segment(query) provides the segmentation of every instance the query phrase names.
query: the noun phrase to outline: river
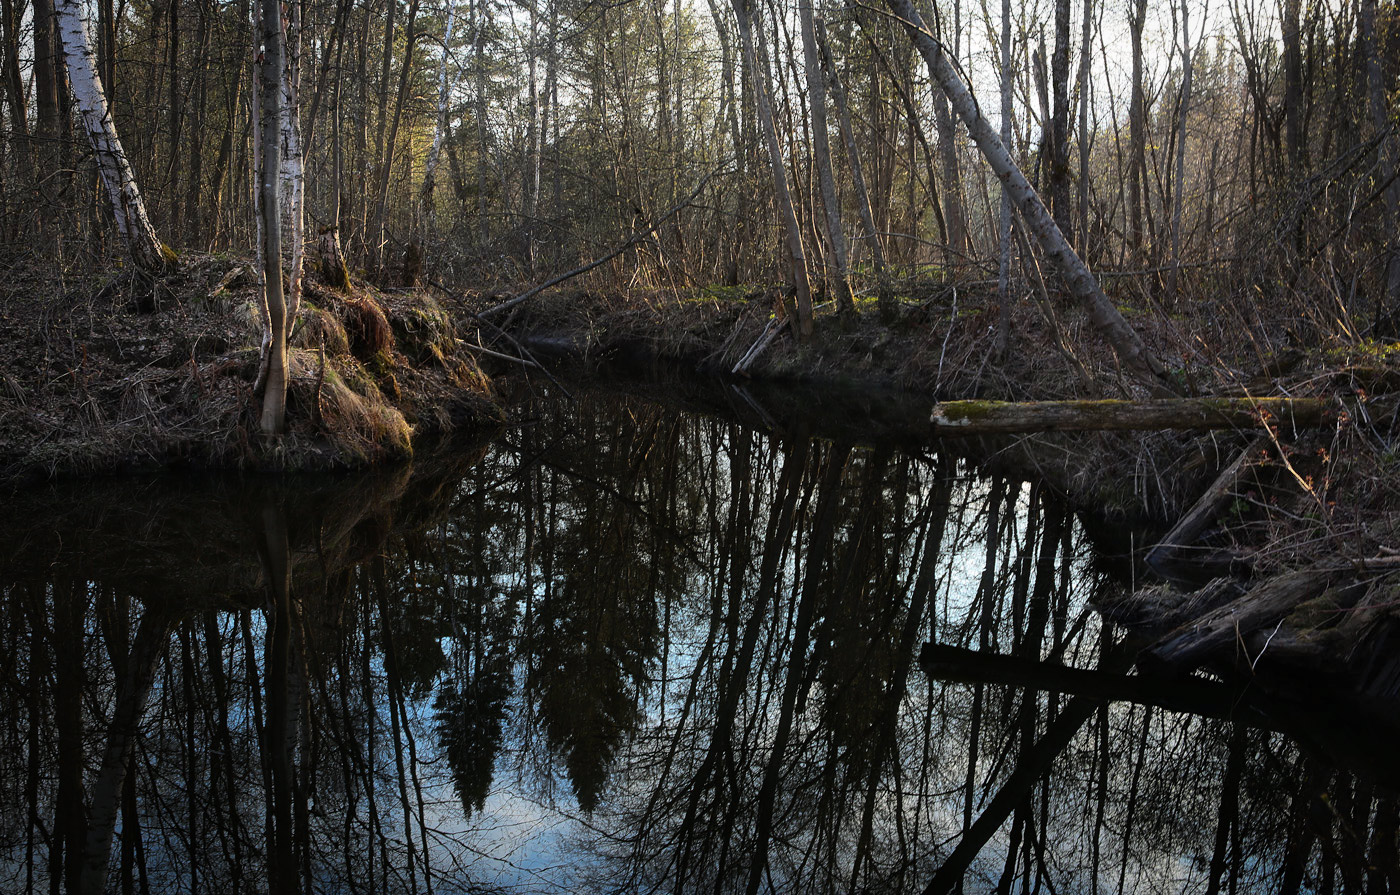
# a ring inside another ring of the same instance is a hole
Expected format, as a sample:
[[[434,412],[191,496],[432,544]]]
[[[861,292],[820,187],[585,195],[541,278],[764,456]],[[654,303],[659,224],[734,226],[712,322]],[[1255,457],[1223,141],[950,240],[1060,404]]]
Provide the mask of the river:
[[[689,384],[679,402],[664,387],[519,390],[507,429],[490,439],[424,450],[412,466],[359,474],[274,477],[181,474],[58,484],[13,494],[0,521],[0,708],[0,801],[0,890],[14,891],[433,893],[480,892],[1222,892],[1351,891],[1397,885],[1394,782],[1379,763],[1309,740],[1308,731],[1334,720],[1269,710],[1217,680],[1151,681],[1131,672],[1133,648],[1094,608],[1134,585],[1129,537],[1096,538],[1043,486],[981,472],[965,459],[901,436],[897,418],[927,413],[899,403],[825,405],[819,396]]]

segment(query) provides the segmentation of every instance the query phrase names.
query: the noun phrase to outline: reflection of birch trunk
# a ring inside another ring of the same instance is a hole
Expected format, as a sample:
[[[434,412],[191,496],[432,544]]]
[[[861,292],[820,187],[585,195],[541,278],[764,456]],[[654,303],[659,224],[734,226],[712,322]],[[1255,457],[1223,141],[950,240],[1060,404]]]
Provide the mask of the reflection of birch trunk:
[[[770,619],[769,607],[777,594],[778,574],[785,546],[791,538],[809,445],[804,439],[786,456],[774,493],[764,539],[757,589],[737,655],[726,655],[720,675],[717,695],[718,703],[709,746],[693,778],[688,806],[680,830],[692,829],[699,811],[700,800],[725,757],[732,758],[734,722],[742,699],[753,692],[756,682],[750,681],[758,638],[765,621]],[[729,592],[730,611],[727,623],[727,640],[731,645],[738,640],[738,619],[742,605],[748,556],[745,541],[752,510],[749,501],[751,440],[741,441],[734,469],[740,481],[738,508],[741,514],[731,529],[734,533],[730,564]],[[740,806],[731,804],[723,810],[719,840],[727,851]],[[687,835],[679,866],[689,867],[693,839]]]
[[[142,618],[126,662],[126,670],[118,686],[113,714],[109,726],[101,765],[92,786],[87,837],[83,855],[82,892],[97,895],[105,890],[112,841],[129,765],[129,753],[154,681],[156,669],[169,637],[172,622],[164,613],[148,611]]]
[[[1218,895],[1227,867],[1227,859],[1232,852],[1237,862],[1240,857],[1238,831],[1240,791],[1245,760],[1246,726],[1240,723],[1234,723],[1230,737],[1225,775],[1221,782],[1220,799],[1213,849],[1208,872],[1207,895]],[[1238,880],[1237,872],[1232,878],[1232,883]]]
[[[1032,744],[1028,743],[1015,769],[978,818],[964,833],[958,844],[924,890],[924,895],[955,892],[968,868],[991,838],[1018,806],[1025,803],[1040,780],[1082,727],[1101,705],[1103,700],[1087,697],[1074,697],[1066,703],[1061,712],[1047,727],[1041,738]]]
[[[950,514],[950,500],[953,480],[951,476],[938,473],[934,487],[924,504],[929,510],[929,521],[922,548],[922,554],[895,660],[895,667],[878,714],[878,740],[866,779],[864,804],[849,890],[856,891],[863,862],[871,847],[879,778],[888,756],[894,756],[899,710],[904,698],[919,632],[925,627],[925,610],[930,596],[938,583],[938,571],[947,519]]]
[[[1102,290],[1093,274],[1071,247],[1037,194],[1013,160],[958,73],[945,56],[942,46],[925,28],[921,17],[910,0],[885,0],[894,15],[903,21],[907,31],[926,62],[932,76],[937,80],[983,155],[1013,199],[1028,228],[1060,272],[1072,294],[1086,306],[1092,323],[1110,344],[1122,363],[1141,379],[1160,390],[1172,391],[1165,370]]]
[[[280,507],[266,506],[262,514],[262,554],[269,590],[268,645],[265,660],[266,673],[267,713],[264,760],[270,776],[272,818],[267,832],[268,878],[272,895],[296,891],[296,868],[293,851],[292,788],[292,753],[294,742],[291,689],[292,621],[290,590],[290,549],[284,511]]]
[[[173,256],[160,242],[147,216],[145,206],[112,119],[103,87],[96,75],[96,62],[80,0],[57,0],[55,7],[67,64],[73,99],[79,110],[114,217],[119,235],[126,243],[134,261],[143,271],[156,272],[162,270]]]

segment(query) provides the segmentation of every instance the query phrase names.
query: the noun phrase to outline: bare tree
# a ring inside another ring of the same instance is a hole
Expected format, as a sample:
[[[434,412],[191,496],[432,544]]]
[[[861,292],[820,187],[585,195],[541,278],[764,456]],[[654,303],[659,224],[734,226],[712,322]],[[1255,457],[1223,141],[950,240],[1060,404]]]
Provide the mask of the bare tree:
[[[887,7],[902,22],[933,76],[950,99],[954,110],[966,125],[972,138],[1000,181],[1010,194],[1028,228],[1061,274],[1072,294],[1086,306],[1092,322],[1109,343],[1125,367],[1158,391],[1174,392],[1166,370],[1103,292],[1092,272],[1069,244],[1037,194],[1013,160],[958,73],[944,55],[942,46],[924,26],[921,16],[909,0],[886,0]]]
[[[762,28],[761,17],[754,15],[746,0],[731,0],[738,22],[745,55],[752,77],[752,84],[761,126],[765,135],[779,212],[784,222],[792,276],[796,295],[796,332],[801,338],[812,334],[811,292],[806,259],[799,222],[788,185],[786,172],[769,95],[768,58],[766,42]]]
[[[838,313],[853,313],[854,309],[849,277],[846,241],[832,167],[829,143],[825,80],[821,68],[811,0],[799,0],[799,16],[804,55],[804,68],[808,89],[814,161],[817,169],[828,239],[834,263],[834,271],[826,279],[833,286]]]

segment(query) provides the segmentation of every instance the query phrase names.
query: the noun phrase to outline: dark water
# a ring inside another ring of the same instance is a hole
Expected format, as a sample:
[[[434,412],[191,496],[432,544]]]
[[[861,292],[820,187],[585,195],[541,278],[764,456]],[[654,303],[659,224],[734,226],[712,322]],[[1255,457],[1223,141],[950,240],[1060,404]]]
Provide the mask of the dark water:
[[[897,413],[888,407],[815,407],[811,397],[728,393],[677,405],[592,391],[575,401],[523,399],[514,426],[492,442],[424,456],[412,470],[302,480],[158,478],[67,486],[13,496],[3,508],[0,629],[0,890],[160,892],[844,892],[848,891],[1163,892],[1380,891],[1396,885],[1396,805],[1382,762],[1338,763],[1341,750],[1291,738],[1331,722],[1270,714],[1220,683],[1164,684],[1129,675],[1131,652],[1092,607],[1129,583],[1109,576],[1077,520],[1034,484],[978,475],[955,457],[884,443]],[[734,414],[698,413],[703,401]]]

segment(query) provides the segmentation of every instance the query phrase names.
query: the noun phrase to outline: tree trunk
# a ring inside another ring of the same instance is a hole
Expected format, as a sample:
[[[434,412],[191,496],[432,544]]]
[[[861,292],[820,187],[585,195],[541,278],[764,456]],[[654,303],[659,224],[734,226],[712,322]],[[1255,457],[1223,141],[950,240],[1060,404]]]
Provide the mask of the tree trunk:
[[[1055,0],[1055,39],[1050,61],[1051,86],[1053,97],[1052,115],[1048,130],[1051,136],[1047,180],[1050,204],[1055,222],[1070,242],[1074,241],[1072,230],[1073,217],[1070,206],[1070,172],[1068,143],[1069,127],[1069,88],[1070,0]]]
[[[1289,164],[1296,175],[1304,166],[1305,146],[1302,69],[1301,32],[1300,24],[1301,0],[1282,0],[1281,20],[1284,86],[1285,145]]]
[[[823,66],[828,79],[832,98],[836,105],[859,216],[864,234],[864,240],[870,251],[877,284],[877,300],[881,317],[891,318],[897,309],[880,235],[876,228],[843,84],[828,51],[824,27],[818,23],[818,36]]]
[[[1183,204],[1183,196],[1185,189],[1185,166],[1188,116],[1191,97],[1193,52],[1191,47],[1189,24],[1189,0],[1183,0],[1181,7],[1182,74],[1181,93],[1178,115],[1175,172],[1172,185],[1173,197],[1173,206],[1171,223],[1172,261],[1168,274],[1166,292],[1166,303],[1168,308],[1175,308],[1181,260],[1181,235]]]
[[[1143,84],[1143,49],[1142,42],[1146,13],[1146,0],[1132,0],[1129,15],[1131,41],[1132,79],[1129,113],[1128,190],[1128,241],[1135,259],[1141,259],[1143,249],[1145,181],[1146,99]]]
[[[1093,274],[1069,245],[1041,200],[1014,162],[959,75],[944,55],[941,46],[924,27],[920,15],[909,0],[886,0],[886,5],[901,20],[932,73],[952,102],[953,108],[962,119],[982,154],[1011,195],[1028,228],[1060,272],[1073,295],[1087,306],[1091,321],[1110,344],[1124,366],[1157,391],[1175,392],[1162,365],[1147,349],[1137,334],[1103,292]]]
[[[794,332],[801,338],[810,337],[813,329],[810,286],[800,226],[787,181],[786,172],[769,97],[766,73],[768,68],[766,46],[760,16],[751,16],[746,0],[731,0],[737,17],[746,59],[752,75],[752,82],[760,123],[765,135],[777,202],[785,227],[796,299],[796,325]],[[757,27],[757,42],[753,32]]]
[[[999,237],[998,300],[1000,306],[998,339],[995,353],[999,359],[1005,356],[1010,337],[1012,301],[1010,287],[1010,270],[1012,243],[1012,200],[1009,192],[1003,183],[1000,190],[998,233]],[[1001,0],[1000,57],[1000,96],[1001,140],[1008,149],[1012,144],[1013,93],[1011,0]]]
[[[33,170],[24,80],[20,67],[20,44],[19,40],[23,6],[14,0],[4,0],[0,7],[0,25],[3,29],[4,52],[3,77],[6,90],[6,101],[10,116],[10,130],[22,182],[27,186],[33,183]]]
[[[278,136],[280,145],[279,184],[280,222],[282,229],[282,249],[287,255],[286,261],[287,284],[286,303],[288,320],[294,322],[299,309],[304,251],[304,170],[300,127],[299,104],[301,29],[301,3],[297,0],[289,2],[290,16],[284,19],[284,45],[285,65],[282,73]]]
[[[1380,144],[1378,178],[1385,185],[1381,203],[1386,246],[1380,302],[1376,319],[1387,315],[1394,321],[1400,313],[1400,231],[1400,180],[1396,177],[1400,156],[1400,137],[1392,130]],[[1381,134],[1390,124],[1391,114],[1388,106],[1382,54],[1377,35],[1377,0],[1361,0],[1359,28],[1363,48],[1369,110],[1375,130]]]
[[[390,176],[403,112],[408,96],[409,78],[417,37],[415,26],[419,0],[410,0],[405,28],[405,49],[388,136],[381,158],[376,206],[374,244],[376,267],[383,275],[388,209],[388,197]]]
[[[257,166],[257,185],[260,217],[265,319],[266,326],[262,409],[260,427],[265,436],[281,435],[285,424],[286,393],[288,384],[287,355],[287,311],[281,268],[282,247],[279,185],[281,169],[281,123],[285,67],[282,23],[279,0],[259,0],[262,52],[260,68],[259,162]]]
[[[147,217],[146,210],[110,113],[103,88],[96,76],[95,56],[90,43],[81,0],[57,0],[58,23],[63,39],[71,88],[93,151],[98,170],[108,195],[119,233],[127,245],[134,262],[141,270],[152,273],[161,272],[173,259],[173,254],[162,245]]]
[[[816,164],[829,244],[831,248],[834,271],[826,279],[833,289],[838,313],[853,314],[854,308],[849,277],[846,240],[831,162],[826,103],[826,87],[819,58],[814,20],[810,0],[804,0],[798,4],[804,56],[804,71],[807,82],[812,131],[812,150]]]
[[[169,216],[166,221],[171,233],[184,233],[178,187],[182,179],[183,155],[180,145],[184,116],[184,95],[189,86],[184,81],[180,68],[180,12],[181,0],[168,0],[167,11],[167,58],[168,68],[166,75],[168,94],[168,142],[169,164],[167,176],[169,198],[167,205]]]
[[[1091,257],[1089,241],[1089,222],[1090,154],[1093,142],[1093,135],[1090,126],[1090,69],[1093,35],[1094,0],[1084,0],[1081,39],[1081,55],[1078,75],[1079,129],[1079,177],[1077,203],[1078,236],[1081,256],[1087,260]]]
[[[969,400],[936,403],[930,419],[935,435],[973,435],[1051,431],[1111,431],[1116,430],[1254,428],[1266,422],[1294,428],[1332,425],[1344,408],[1337,400],[1322,398],[1185,398],[1144,401],[1103,400],[1030,402],[1024,403]]]
[[[425,227],[430,227],[434,217],[433,194],[437,169],[443,140],[450,126],[449,111],[449,65],[452,57],[451,44],[455,23],[455,2],[448,0],[445,33],[443,42],[444,48],[439,77],[437,110],[433,139],[425,163],[423,180],[421,185],[419,202],[423,209]]]

